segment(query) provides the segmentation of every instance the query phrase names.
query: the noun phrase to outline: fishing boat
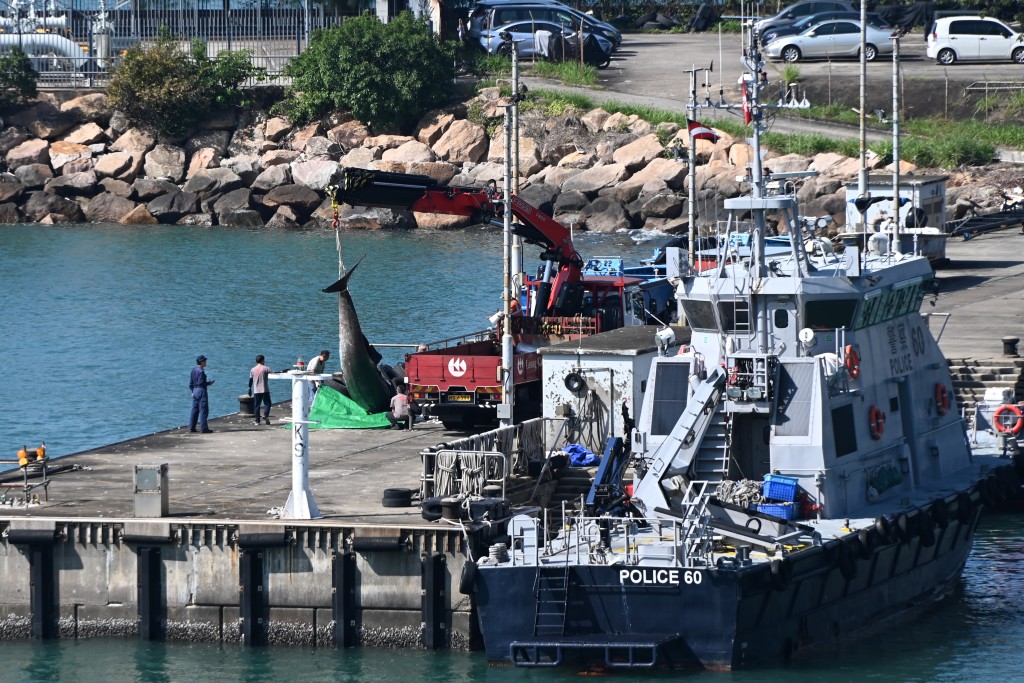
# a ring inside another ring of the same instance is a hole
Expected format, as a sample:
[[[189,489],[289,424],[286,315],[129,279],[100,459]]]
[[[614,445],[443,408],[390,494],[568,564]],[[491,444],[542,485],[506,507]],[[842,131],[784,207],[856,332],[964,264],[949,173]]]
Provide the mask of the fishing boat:
[[[1024,420],[1009,397],[993,397],[966,415],[957,409],[949,369],[921,308],[935,278],[926,256],[849,245],[842,252],[799,220],[795,192],[789,184],[770,190],[761,163],[763,64],[754,44],[743,57],[751,77],[741,105],[753,123],[749,196],[725,200],[728,212],[753,221],[748,251],[734,258],[718,259],[711,270],[683,269],[675,292],[692,332],[689,346],[673,348],[651,362],[636,427],[628,436],[609,438],[589,494],[579,506],[512,516],[507,537],[468,562],[461,588],[472,593],[488,659],[527,667],[570,665],[641,669],[659,667],[725,670],[782,662],[808,650],[840,644],[949,595],[962,574],[982,509],[1020,490],[1019,437]],[[769,214],[792,226],[784,252],[765,248]],[[738,222],[730,218],[719,241],[727,245]]]

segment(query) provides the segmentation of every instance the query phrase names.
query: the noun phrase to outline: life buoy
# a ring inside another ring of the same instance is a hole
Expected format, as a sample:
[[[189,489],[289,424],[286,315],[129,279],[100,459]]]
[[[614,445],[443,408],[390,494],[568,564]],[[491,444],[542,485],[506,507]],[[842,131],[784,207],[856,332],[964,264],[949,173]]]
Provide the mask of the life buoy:
[[[935,386],[935,397],[936,409],[939,416],[944,416],[949,411],[950,405],[950,398],[948,390],[945,384],[941,383],[937,383]]]
[[[886,416],[877,406],[872,406],[869,411],[869,426],[871,438],[876,441],[881,439],[884,433]]]
[[[1024,416],[1019,406],[1014,404],[1004,404],[995,411],[993,419],[994,426],[997,431],[1001,433],[1006,433],[1015,435],[1019,434],[1024,426]]]
[[[860,360],[859,355],[853,345],[846,345],[844,353],[845,359],[844,364],[849,375],[852,379],[856,379],[859,377],[860,367]]]

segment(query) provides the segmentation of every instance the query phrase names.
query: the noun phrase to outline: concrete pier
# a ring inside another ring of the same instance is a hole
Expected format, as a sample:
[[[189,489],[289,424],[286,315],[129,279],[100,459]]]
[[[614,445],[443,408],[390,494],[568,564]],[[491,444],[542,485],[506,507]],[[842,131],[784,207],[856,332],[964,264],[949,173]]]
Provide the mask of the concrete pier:
[[[292,486],[290,429],[280,422],[273,427],[251,425],[251,417],[229,416],[212,421],[213,434],[192,434],[182,427],[51,461],[53,467],[72,463],[81,469],[54,475],[44,505],[0,507],[0,639],[111,636],[250,644],[283,643],[346,647],[360,645],[465,649],[476,643],[471,595],[459,591],[466,552],[481,553],[489,540],[452,522],[424,522],[417,507],[384,508],[381,493],[388,487],[420,488],[420,450],[460,438],[435,423],[417,424],[413,431],[371,430],[310,431],[309,482],[323,518],[312,520],[279,519]],[[1004,336],[1024,337],[1024,235],[1008,231],[948,243],[949,265],[938,272],[940,292],[934,306],[928,296],[921,312],[934,314],[930,325],[935,334],[945,324],[939,344],[949,358],[999,358]],[[134,466],[167,464],[167,516],[156,518],[135,518]],[[272,417],[279,420],[290,413],[286,405],[277,405]]]

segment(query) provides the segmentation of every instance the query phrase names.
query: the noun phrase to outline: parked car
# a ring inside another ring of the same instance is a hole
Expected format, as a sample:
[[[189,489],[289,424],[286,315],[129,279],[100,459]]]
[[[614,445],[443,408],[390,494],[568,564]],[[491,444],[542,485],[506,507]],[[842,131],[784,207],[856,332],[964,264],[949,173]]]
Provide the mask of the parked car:
[[[799,34],[811,27],[826,21],[842,19],[860,21],[860,12],[840,10],[817,13],[800,19],[787,26],[768,29],[759,36],[762,46],[780,37]],[[867,13],[868,25],[884,30],[891,28],[877,13]]]
[[[753,24],[753,29],[758,36],[762,36],[767,30],[787,26],[804,17],[830,11],[848,11],[853,12],[856,8],[849,2],[838,0],[803,0],[785,8],[777,14],[760,19]]]
[[[933,24],[927,36],[926,57],[936,60],[939,64],[950,65],[958,61],[999,61],[1009,59],[1019,64],[1024,64],[1024,34],[1016,32],[997,19],[978,16],[956,16],[937,19]]]
[[[845,20],[835,20],[818,24],[795,36],[785,36],[768,43],[764,49],[766,56],[771,59],[781,59],[787,62],[794,62],[807,58],[855,57],[859,55],[861,42],[861,30],[859,21]],[[882,30],[869,25],[866,32],[865,59],[872,62],[880,54],[890,54],[893,49],[890,30]]]
[[[482,48],[490,54],[509,55],[511,49],[510,44],[505,38],[505,34],[511,37],[511,41],[517,45],[520,58],[528,59],[538,57],[557,59],[564,55],[576,52],[579,39],[578,34],[573,28],[547,21],[520,21],[484,31],[480,36],[479,41]],[[583,39],[585,44],[592,39],[600,49],[600,53],[592,57],[593,64],[599,68],[608,67],[613,48],[612,43],[602,36],[584,32]],[[566,45],[559,46],[546,40],[548,36],[555,41],[564,40]]]
[[[500,26],[519,21],[546,21],[573,26],[578,30],[582,23],[585,30],[603,37],[612,42],[615,47],[621,44],[622,34],[617,28],[556,0],[480,0],[474,7],[470,15],[468,34],[470,38],[478,38],[482,32],[493,26]]]

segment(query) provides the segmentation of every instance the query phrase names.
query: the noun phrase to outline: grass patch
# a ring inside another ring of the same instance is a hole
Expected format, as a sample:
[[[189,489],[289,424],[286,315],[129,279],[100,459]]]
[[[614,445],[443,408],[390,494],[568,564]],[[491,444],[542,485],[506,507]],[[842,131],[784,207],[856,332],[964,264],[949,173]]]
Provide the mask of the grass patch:
[[[554,62],[539,61],[533,64],[525,63],[526,70],[538,77],[558,80],[569,85],[589,86],[597,83],[597,69],[589,65],[582,65],[576,61]]]

